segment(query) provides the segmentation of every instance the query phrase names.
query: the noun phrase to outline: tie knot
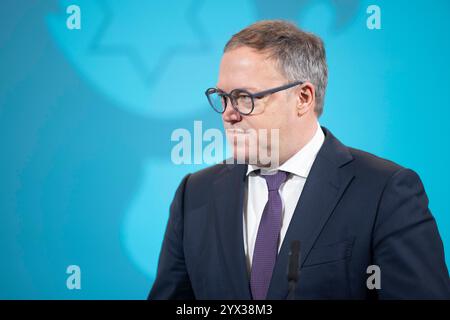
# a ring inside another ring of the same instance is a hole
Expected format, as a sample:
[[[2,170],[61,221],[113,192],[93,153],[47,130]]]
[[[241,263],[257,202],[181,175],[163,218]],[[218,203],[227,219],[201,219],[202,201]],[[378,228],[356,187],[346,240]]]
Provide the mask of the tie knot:
[[[281,184],[285,182],[287,177],[287,172],[283,171],[276,171],[278,172],[274,174],[262,175],[266,181],[267,185],[269,191],[276,191],[280,188]]]

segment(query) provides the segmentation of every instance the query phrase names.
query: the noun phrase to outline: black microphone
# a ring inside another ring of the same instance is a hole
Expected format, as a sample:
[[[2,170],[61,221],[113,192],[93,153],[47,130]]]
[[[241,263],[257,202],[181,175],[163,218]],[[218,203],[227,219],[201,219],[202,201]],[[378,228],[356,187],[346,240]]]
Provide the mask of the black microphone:
[[[299,274],[300,249],[300,241],[294,239],[291,243],[291,249],[289,253],[288,267],[287,274],[289,287],[288,291],[287,300],[295,300],[295,290],[298,282]]]

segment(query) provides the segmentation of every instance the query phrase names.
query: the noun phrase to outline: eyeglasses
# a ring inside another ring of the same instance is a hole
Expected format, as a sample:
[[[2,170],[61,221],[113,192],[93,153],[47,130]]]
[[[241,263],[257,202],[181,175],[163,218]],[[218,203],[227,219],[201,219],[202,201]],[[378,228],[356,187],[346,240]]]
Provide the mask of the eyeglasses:
[[[270,89],[266,90],[256,93],[251,93],[244,89],[233,89],[229,94],[219,89],[215,88],[208,88],[205,92],[210,105],[215,111],[219,113],[223,113],[226,109],[227,105],[227,100],[229,99],[233,108],[241,114],[244,115],[248,115],[252,113],[255,107],[255,99],[261,99],[274,93],[288,89],[293,87],[304,83],[301,81],[297,81],[292,83]]]

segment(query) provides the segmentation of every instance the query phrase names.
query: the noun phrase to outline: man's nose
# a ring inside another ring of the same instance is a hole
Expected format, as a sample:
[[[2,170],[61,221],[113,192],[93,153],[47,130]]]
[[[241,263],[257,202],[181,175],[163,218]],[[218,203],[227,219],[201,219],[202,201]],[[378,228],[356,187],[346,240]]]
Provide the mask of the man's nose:
[[[227,122],[232,123],[238,122],[242,120],[242,116],[231,104],[229,100],[226,108],[222,115],[223,121]]]

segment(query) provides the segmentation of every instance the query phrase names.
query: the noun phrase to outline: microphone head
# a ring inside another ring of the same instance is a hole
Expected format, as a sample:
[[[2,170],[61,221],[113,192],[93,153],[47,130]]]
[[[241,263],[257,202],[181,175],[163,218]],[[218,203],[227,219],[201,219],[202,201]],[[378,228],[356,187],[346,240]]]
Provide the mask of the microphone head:
[[[300,250],[300,241],[296,240],[293,240],[291,243],[291,254],[295,253],[299,254],[298,253]]]
[[[293,281],[297,282],[298,280],[299,269],[300,251],[300,241],[294,239],[291,243],[291,249],[289,254],[288,269],[287,275],[288,277],[288,282]]]

